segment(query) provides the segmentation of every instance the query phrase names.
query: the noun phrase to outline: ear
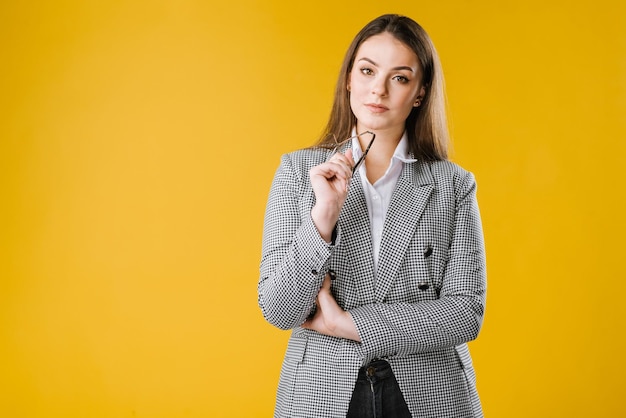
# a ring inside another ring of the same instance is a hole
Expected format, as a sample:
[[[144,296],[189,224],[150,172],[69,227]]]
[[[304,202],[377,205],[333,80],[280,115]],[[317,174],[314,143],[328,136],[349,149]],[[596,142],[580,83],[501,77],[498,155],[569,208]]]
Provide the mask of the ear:
[[[349,73],[347,78],[346,87],[348,92],[352,91],[351,90],[351,73]]]
[[[426,92],[425,88],[422,86],[420,89],[420,91],[415,101],[413,106],[415,107],[419,107],[421,104]]]

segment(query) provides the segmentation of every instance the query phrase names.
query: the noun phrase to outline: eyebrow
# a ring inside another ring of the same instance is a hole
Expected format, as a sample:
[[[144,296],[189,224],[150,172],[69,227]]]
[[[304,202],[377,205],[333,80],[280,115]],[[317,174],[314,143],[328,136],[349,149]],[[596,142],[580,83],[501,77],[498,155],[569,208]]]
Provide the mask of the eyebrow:
[[[396,71],[399,70],[407,70],[411,72],[415,72],[413,68],[409,66],[398,66],[391,69]],[[359,61],[366,61],[370,63],[375,66],[377,66],[379,65],[372,60],[366,57],[362,57],[364,58],[360,58]]]

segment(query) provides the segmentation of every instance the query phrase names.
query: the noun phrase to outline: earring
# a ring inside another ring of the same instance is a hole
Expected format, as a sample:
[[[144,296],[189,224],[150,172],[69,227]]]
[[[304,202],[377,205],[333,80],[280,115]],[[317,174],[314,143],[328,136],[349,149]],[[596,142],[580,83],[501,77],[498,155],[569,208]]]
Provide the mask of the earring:
[[[415,102],[415,105],[413,106],[417,107],[420,106],[421,102],[420,98],[419,100],[418,98]]]

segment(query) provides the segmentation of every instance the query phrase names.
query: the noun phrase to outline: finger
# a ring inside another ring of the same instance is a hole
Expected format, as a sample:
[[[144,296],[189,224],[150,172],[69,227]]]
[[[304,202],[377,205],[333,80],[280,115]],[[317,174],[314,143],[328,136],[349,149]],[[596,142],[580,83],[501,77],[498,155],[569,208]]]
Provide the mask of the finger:
[[[348,161],[337,159],[339,160],[334,160],[330,161],[330,163],[337,171],[338,177],[340,177],[346,179],[346,180],[351,178],[352,174],[352,170],[350,165]]]
[[[335,160],[328,162],[337,168],[336,176],[346,181],[350,181],[352,177],[352,169],[350,164],[346,161],[337,159],[339,160]]]
[[[348,149],[344,154],[338,154],[348,165],[351,169],[354,165],[354,162],[353,153],[352,149]]]
[[[326,290],[330,290],[331,286],[331,281],[332,279],[329,273],[327,273],[322,284],[322,288]]]
[[[349,162],[351,167],[355,166],[354,165],[354,162],[353,153],[352,149],[348,149],[345,154],[344,154],[346,158],[347,158]]]
[[[336,161],[329,161],[329,162],[321,164],[312,168],[310,173],[314,176],[316,175],[320,175],[327,179],[331,179],[335,177],[347,180],[351,177],[351,169],[348,169],[345,163],[341,163]]]
[[[351,174],[353,165],[353,161],[351,157],[351,151],[349,156],[340,153],[336,154],[331,158],[330,162],[342,165],[343,166],[344,166]]]

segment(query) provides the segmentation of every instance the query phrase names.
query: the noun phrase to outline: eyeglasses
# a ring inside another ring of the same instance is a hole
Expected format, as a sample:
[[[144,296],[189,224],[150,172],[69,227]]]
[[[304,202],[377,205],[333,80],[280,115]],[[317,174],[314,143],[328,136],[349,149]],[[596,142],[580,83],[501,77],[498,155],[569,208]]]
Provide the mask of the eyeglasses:
[[[340,142],[336,142],[336,145],[331,154],[335,154],[340,147],[347,142],[355,138],[358,138],[362,136],[367,134],[371,135],[371,139],[369,143],[361,156],[352,168],[352,175],[363,162],[371,147],[374,141],[376,136],[373,132],[369,131],[364,131],[364,132],[357,134],[346,139]]]

